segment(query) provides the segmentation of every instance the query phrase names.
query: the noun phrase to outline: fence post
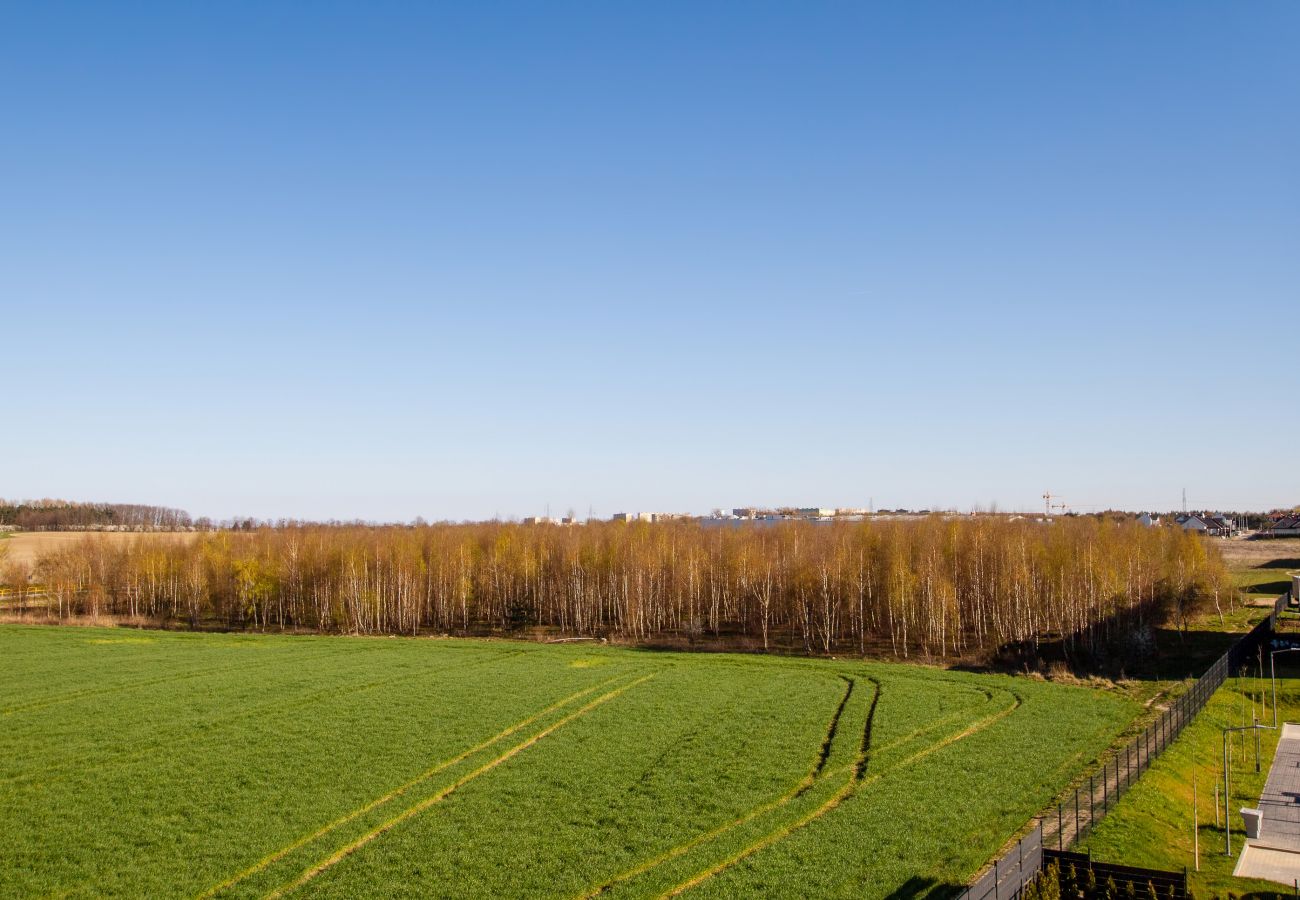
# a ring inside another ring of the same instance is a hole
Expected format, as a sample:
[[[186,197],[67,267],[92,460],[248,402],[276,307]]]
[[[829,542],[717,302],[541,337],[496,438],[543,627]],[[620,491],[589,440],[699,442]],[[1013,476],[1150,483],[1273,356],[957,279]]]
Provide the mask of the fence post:
[[[1095,818],[1095,776],[1090,774],[1090,810],[1089,821],[1090,831]]]
[[[1075,811],[1076,829],[1074,837],[1074,841],[1077,842],[1080,836],[1080,813],[1079,790],[1077,788],[1074,794],[1075,802]]]
[[[1025,880],[1023,862],[1023,838],[1016,843],[1018,848],[1017,875],[1017,882],[1018,886],[1017,890],[1024,884]]]
[[[1058,803],[1058,850],[1063,852],[1063,804]]]

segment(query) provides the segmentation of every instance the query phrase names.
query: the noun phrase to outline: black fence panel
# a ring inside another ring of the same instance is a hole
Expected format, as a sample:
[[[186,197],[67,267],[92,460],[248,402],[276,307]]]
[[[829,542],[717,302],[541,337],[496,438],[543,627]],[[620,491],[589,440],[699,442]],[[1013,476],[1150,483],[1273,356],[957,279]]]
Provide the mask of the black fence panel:
[[[1086,894],[1084,886],[1090,881],[1097,885],[1098,891],[1104,891],[1108,881],[1113,880],[1120,891],[1125,891],[1128,885],[1132,885],[1136,896],[1148,896],[1148,886],[1154,887],[1160,898],[1184,898],[1188,896],[1187,871],[1173,872],[1100,862],[1092,859],[1090,854],[1044,849],[1044,867],[1054,863],[1058,866],[1058,877],[1063,883],[1071,882]]]

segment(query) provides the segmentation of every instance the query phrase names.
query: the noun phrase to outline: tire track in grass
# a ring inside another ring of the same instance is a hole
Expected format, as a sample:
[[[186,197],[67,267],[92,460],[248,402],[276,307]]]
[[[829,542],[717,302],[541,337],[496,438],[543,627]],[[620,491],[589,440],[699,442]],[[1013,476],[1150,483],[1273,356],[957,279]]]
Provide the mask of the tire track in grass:
[[[856,790],[863,778],[871,757],[870,743],[876,712],[882,692],[882,685],[877,679],[868,677],[875,687],[864,727],[863,734],[857,758],[851,767],[852,775],[832,796],[819,806],[787,825],[772,832],[720,862],[698,873],[660,896],[664,898],[675,897],[721,873],[751,855],[781,840],[834,809]]]
[[[297,850],[327,835],[354,820],[394,800],[438,773],[495,744],[518,731],[590,694],[626,676],[619,675],[574,693],[506,728],[489,738],[451,758],[441,761],[391,791],[336,819],[312,833],[264,857],[256,863],[199,895],[197,900],[206,900],[257,874]]]
[[[897,737],[885,744],[880,745],[875,749],[878,755],[914,740],[918,737],[941,728],[968,715],[975,704],[957,709],[949,714],[936,719],[905,734]],[[984,705],[992,702],[994,698],[990,690],[979,688],[968,688],[967,690],[982,697]]]
[[[834,741],[843,712],[851,697],[855,686],[855,680],[846,676],[841,676],[847,686],[844,694],[832,717],[822,744],[817,761],[809,777],[809,786],[823,771],[829,759]]]
[[[809,772],[792,788],[775,799],[752,809],[736,819],[724,823],[623,872],[581,895],[581,900],[587,900],[605,893],[618,885],[637,877],[687,853],[687,852],[790,802],[801,796],[816,784],[829,758],[834,738],[838,730],[840,720],[855,686],[854,678],[840,675],[847,684],[845,693],[833,714],[817,758]]]
[[[848,701],[850,688],[833,717],[817,764],[799,783],[782,795],[747,812],[738,818],[722,824],[658,855],[620,874],[582,895],[580,900],[589,900],[649,871],[682,856],[688,852],[795,800],[814,787],[829,758],[829,746],[838,728],[839,720]],[[902,745],[920,736],[950,723],[970,713],[972,707],[966,706],[875,749],[876,756]],[[978,695],[987,703],[993,700],[992,692],[983,688],[960,685],[964,691]],[[850,767],[841,767],[829,772],[827,777],[845,774]],[[853,680],[846,675],[839,676],[852,684]]]
[[[225,715],[210,716],[205,720],[189,723],[158,740],[156,735],[141,741],[133,742],[117,752],[97,756],[94,762],[88,763],[76,758],[40,769],[33,769],[0,779],[0,784],[13,784],[24,783],[43,776],[55,778],[80,775],[116,764],[127,763],[148,757],[155,751],[176,740],[182,740],[195,730],[255,717],[266,711],[283,711],[310,704],[322,698],[341,698],[429,675],[454,669],[460,671],[477,666],[499,662],[526,652],[521,650],[501,653],[468,663],[458,661],[413,672],[407,672],[343,688],[324,688],[290,699],[275,699]]]
[[[300,888],[322,873],[393,828],[445,799],[464,785],[491,771],[562,727],[631,689],[655,677],[656,672],[640,677],[595,699],[520,743],[430,796],[389,819],[338,850],[303,873],[294,882],[281,886],[265,896],[267,900],[274,900]]]
[[[1023,703],[1021,696],[1013,691],[998,688],[1012,697],[1012,704],[990,715],[976,721],[966,728],[935,743],[926,746],[915,753],[876,772],[862,782],[863,786],[877,781],[887,775],[984,730],[1004,718],[1013,714]],[[847,771],[847,766],[837,771]],[[895,742],[890,747],[900,746]],[[878,750],[877,755],[882,751]]]
[[[1013,691],[1006,691],[1014,700],[1009,706],[979,720],[961,731],[929,746],[881,771],[868,775],[867,768],[873,755],[870,749],[870,732],[880,694],[879,682],[864,733],[862,751],[852,767],[843,767],[832,774],[841,773],[851,770],[851,777],[823,804],[785,827],[772,832],[720,862],[700,872],[660,896],[660,900],[678,896],[723,872],[752,855],[780,841],[836,808],[846,799],[887,775],[984,730],[1004,718],[1014,713],[1023,703],[1021,696]]]

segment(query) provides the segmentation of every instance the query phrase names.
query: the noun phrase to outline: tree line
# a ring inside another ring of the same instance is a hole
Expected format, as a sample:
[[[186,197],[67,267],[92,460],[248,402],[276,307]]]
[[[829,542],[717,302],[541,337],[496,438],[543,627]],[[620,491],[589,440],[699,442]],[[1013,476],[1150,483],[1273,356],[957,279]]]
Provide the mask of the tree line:
[[[498,523],[386,527],[297,525],[242,533],[211,531],[184,542],[143,536],[127,543],[88,539],[48,552],[35,563],[35,587],[52,617],[119,615],[184,626],[371,634],[478,634],[543,629],[555,634],[644,642],[673,637],[820,653],[888,653],[899,657],[962,658],[1053,639],[1074,655],[1139,652],[1132,645],[1158,625],[1185,623],[1194,606],[1227,601],[1227,581],[1219,555],[1203,540],[1185,531],[1082,517],[1047,524],[999,517],[952,519],[937,516],[914,521],[821,524],[789,521],[770,527],[707,527],[695,522],[598,523],[569,527]]]
[[[17,501],[0,499],[0,528],[15,528],[27,531],[97,530],[155,531],[187,529],[195,524],[188,513],[179,509],[139,504],[83,502],[51,499]]]

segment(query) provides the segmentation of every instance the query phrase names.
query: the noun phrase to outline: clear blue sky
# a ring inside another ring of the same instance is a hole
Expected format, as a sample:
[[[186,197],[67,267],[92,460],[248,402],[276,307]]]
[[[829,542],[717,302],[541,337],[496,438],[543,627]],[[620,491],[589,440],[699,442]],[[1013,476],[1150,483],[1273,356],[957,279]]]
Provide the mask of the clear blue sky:
[[[1293,3],[232,3],[11,3],[0,25],[0,494],[176,504],[196,514],[437,519],[636,509],[696,510],[751,503],[1038,508],[1046,488],[1079,507],[1175,508],[1186,486],[1191,506],[1262,507],[1300,502],[1300,5]]]

